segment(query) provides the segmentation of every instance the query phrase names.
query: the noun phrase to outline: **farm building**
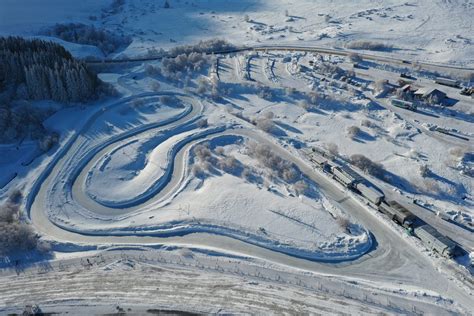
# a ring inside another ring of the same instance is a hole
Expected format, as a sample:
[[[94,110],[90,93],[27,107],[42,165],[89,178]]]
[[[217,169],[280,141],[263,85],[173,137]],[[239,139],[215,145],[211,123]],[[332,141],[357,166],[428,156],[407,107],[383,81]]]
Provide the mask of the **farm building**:
[[[440,103],[441,102],[447,97],[446,93],[434,88],[421,88],[414,92],[414,95],[415,99],[432,101],[436,103]]]
[[[410,92],[411,90],[411,85],[409,84],[405,84],[402,88],[401,86],[401,91],[406,92]]]

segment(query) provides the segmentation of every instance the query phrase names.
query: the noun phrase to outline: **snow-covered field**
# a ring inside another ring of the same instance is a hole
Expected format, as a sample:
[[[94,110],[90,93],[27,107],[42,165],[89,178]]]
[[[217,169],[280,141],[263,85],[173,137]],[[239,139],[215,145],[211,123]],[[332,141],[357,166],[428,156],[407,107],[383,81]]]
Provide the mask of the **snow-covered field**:
[[[53,39],[79,58],[121,58],[145,56],[151,49],[164,49],[219,37],[238,45],[263,46],[267,49],[207,56],[201,69],[169,75],[161,60],[95,65],[101,79],[115,87],[119,94],[87,105],[66,107],[49,117],[43,124],[60,135],[59,144],[44,154],[35,142],[27,139],[11,144],[0,144],[0,199],[5,200],[16,187],[25,193],[24,216],[51,246],[55,260],[17,255],[0,260],[0,313],[18,312],[24,305],[38,303],[48,312],[63,312],[66,305],[73,312],[106,313],[128,307],[130,313],[163,310],[240,313],[318,313],[469,314],[473,309],[472,267],[468,256],[474,252],[473,223],[473,98],[459,95],[459,89],[433,84],[434,75],[463,75],[468,71],[445,66],[409,66],[397,60],[375,59],[360,61],[356,66],[345,54],[308,51],[312,47],[343,48],[358,40],[389,44],[383,51],[363,51],[374,55],[468,67],[474,66],[472,20],[474,5],[469,1],[365,1],[352,2],[298,1],[290,6],[284,1],[169,1],[170,8],[151,0],[102,1],[4,1],[0,5],[0,34],[47,38],[38,32],[57,23],[82,22],[133,38],[132,43],[107,56],[99,47]],[[384,177],[371,175],[352,165],[353,169],[385,193],[386,198],[407,205],[414,214],[456,242],[463,253],[454,261],[427,250],[424,244],[378,211],[359,195],[335,181],[331,174],[315,167],[306,154],[313,147],[331,154],[335,163],[351,166],[352,155],[364,155],[384,169]],[[377,91],[383,78],[395,85],[404,71],[415,77],[412,87],[436,87],[456,101],[450,107],[421,105],[416,112],[395,107],[390,103],[391,92]],[[280,45],[302,46],[292,51],[272,47]],[[56,290],[41,292],[46,283]],[[56,106],[41,100],[36,106]],[[439,133],[437,127],[452,133]]]
[[[343,46],[352,41],[366,40],[391,44],[394,48],[386,53],[418,60],[468,65],[474,65],[473,54],[472,19],[474,4],[467,0],[377,1],[328,2],[323,0],[304,0],[289,4],[284,0],[266,1],[242,1],[222,0],[200,1],[170,1],[170,9],[164,9],[162,4],[152,0],[133,0],[111,9],[110,4],[114,1],[82,1],[78,2],[51,0],[41,2],[30,0],[17,1],[4,0],[0,14],[0,34],[33,34],[40,29],[55,23],[78,22],[103,26],[116,32],[132,35],[134,42],[120,54],[128,55],[145,54],[150,47],[165,48],[217,37],[225,38],[237,44],[267,44],[271,45],[292,44],[323,46]]]

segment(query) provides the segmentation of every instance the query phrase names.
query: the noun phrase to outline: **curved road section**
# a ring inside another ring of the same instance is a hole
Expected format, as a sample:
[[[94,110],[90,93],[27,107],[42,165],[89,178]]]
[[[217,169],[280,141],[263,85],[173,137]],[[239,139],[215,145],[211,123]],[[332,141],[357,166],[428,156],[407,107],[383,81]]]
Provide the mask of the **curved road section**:
[[[90,149],[85,150],[87,141],[85,135],[94,122],[113,105],[94,114],[77,134],[64,145],[48,168],[44,171],[35,184],[27,202],[30,217],[37,230],[55,240],[62,242],[83,243],[98,245],[130,245],[159,244],[214,249],[256,257],[294,267],[322,273],[335,274],[355,278],[359,277],[381,282],[397,280],[404,283],[433,289],[441,293],[449,293],[454,299],[469,305],[469,297],[457,288],[450,287],[450,282],[431,282],[432,276],[439,274],[431,261],[419,254],[412,244],[366,209],[360,202],[350,197],[326,177],[315,171],[296,155],[270,139],[263,133],[254,129],[223,125],[215,128],[203,129],[175,145],[172,149],[170,161],[163,176],[151,190],[140,196],[117,205],[109,205],[94,200],[84,192],[84,185],[88,170],[106,153],[126,142],[140,137],[147,133],[185,132],[192,129],[203,110],[202,104],[195,99],[179,94],[190,106],[184,110],[181,115],[167,121],[140,127],[118,135]],[[93,227],[88,230],[74,228],[66,223],[52,220],[52,213],[49,209],[61,205],[55,212],[60,212],[69,207],[67,214],[77,213],[106,223],[118,218],[125,218],[151,207],[159,207],[159,203],[179,190],[185,175],[190,148],[198,142],[223,135],[232,135],[248,138],[271,147],[276,154],[293,163],[308,177],[317,183],[326,196],[341,208],[357,217],[370,232],[373,242],[369,251],[366,255],[354,257],[351,261],[342,262],[337,260],[329,263],[310,261],[224,235],[206,233],[198,227],[184,234],[178,229],[158,232],[110,231],[104,232]],[[119,103],[128,102],[134,99],[155,96],[160,94],[145,94],[129,98]],[[82,161],[78,166],[73,164]],[[59,179],[69,179],[63,182]],[[446,276],[440,275],[441,280]]]

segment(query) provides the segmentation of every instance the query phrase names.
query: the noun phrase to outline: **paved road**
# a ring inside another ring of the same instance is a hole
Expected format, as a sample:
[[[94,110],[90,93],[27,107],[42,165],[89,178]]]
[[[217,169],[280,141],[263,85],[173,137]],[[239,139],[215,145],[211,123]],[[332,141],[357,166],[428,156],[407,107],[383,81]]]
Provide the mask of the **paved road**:
[[[356,53],[364,59],[397,64],[407,66],[409,66],[415,62],[404,59],[369,54],[356,51],[351,51],[339,48],[293,45],[263,45],[261,46],[251,46],[239,47],[230,50],[210,52],[209,54],[219,55],[243,52],[248,51],[302,51],[343,56],[348,56],[349,54]],[[113,64],[141,62],[160,60],[166,57],[176,57],[174,56],[167,55],[165,56],[145,57],[137,58],[111,59],[96,61],[86,61],[87,64],[94,65],[107,64],[111,63]],[[444,71],[448,70],[469,71],[474,71],[474,67],[464,67],[445,64],[416,61],[416,64],[426,69]]]

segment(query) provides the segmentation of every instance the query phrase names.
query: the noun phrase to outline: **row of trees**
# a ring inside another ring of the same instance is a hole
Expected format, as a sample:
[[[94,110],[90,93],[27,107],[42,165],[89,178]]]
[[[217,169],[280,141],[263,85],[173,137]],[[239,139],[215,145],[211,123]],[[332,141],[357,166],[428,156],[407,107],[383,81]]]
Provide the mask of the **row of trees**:
[[[84,63],[76,60],[61,46],[55,43],[38,40],[28,40],[18,37],[0,38],[0,90],[11,89],[15,91],[18,98],[35,100],[50,99],[60,102],[83,102],[96,97],[101,82],[93,72],[89,71]]]
[[[122,36],[101,28],[97,28],[92,25],[88,25],[80,23],[65,23],[61,24],[57,24],[50,28],[42,32],[45,35],[57,37],[65,41],[81,44],[93,45],[96,46],[106,54],[112,53],[121,47],[128,46],[132,40],[130,36]],[[120,1],[118,6],[122,5]]]

